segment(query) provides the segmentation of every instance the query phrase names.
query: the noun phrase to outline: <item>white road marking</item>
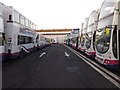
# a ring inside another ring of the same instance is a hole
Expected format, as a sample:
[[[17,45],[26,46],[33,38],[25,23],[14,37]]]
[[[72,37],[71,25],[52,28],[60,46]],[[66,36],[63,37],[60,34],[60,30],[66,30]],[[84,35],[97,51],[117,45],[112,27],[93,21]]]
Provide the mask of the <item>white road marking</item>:
[[[44,54],[45,56],[46,52],[44,52],[42,53],[41,54],[39,57],[41,58]]]
[[[119,77],[113,73],[105,69],[105,68],[102,67],[99,65],[99,68],[96,67],[96,66],[93,65],[96,65],[94,64],[95,62],[94,63],[92,62],[92,64],[90,62],[92,61],[86,58],[87,60],[84,59],[86,57],[84,56],[79,53],[78,52],[65,45],[65,47],[67,47],[69,50],[72,51],[75,55],[77,55],[78,57],[81,58],[82,60],[85,61],[87,64],[90,65],[92,68],[95,69],[97,72],[99,72],[102,76],[104,76],[106,79],[109,80],[111,83],[113,83],[114,85],[117,86],[118,88],[120,88],[120,83],[116,82],[115,80],[106,74],[107,73],[112,76],[118,80],[120,77]],[[101,71],[99,68],[101,67],[101,68],[103,71]],[[105,73],[103,71],[108,71],[108,72]],[[98,64],[96,63],[98,67]],[[88,61],[90,61],[89,63]],[[87,60],[89,60],[87,61]],[[80,55],[81,55],[81,56]],[[81,57],[82,56],[82,57]],[[84,57],[84,58],[83,57]]]
[[[65,56],[67,57],[71,56],[66,52],[65,51]]]

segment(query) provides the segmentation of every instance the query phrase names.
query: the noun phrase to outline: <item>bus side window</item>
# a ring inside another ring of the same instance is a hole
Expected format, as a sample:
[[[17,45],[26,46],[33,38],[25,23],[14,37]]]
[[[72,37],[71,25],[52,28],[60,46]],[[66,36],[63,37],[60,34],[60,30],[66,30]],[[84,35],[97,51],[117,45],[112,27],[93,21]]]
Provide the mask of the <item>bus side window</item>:
[[[0,46],[3,46],[5,43],[5,38],[3,33],[0,33]]]
[[[112,40],[113,42],[112,43],[112,47],[113,53],[116,59],[117,59],[117,31],[116,28],[113,32],[113,36]]]
[[[20,45],[20,36],[18,34],[18,45]]]
[[[0,32],[0,46],[2,46],[2,34]]]
[[[117,50],[120,51],[120,29],[118,32],[118,40],[119,50]],[[120,55],[119,51],[118,54],[119,52],[119,58],[118,58],[120,61]],[[119,64],[120,62],[119,60]]]
[[[4,45],[6,43],[5,38],[5,34],[3,32],[2,36],[3,34],[3,39],[2,44]]]
[[[9,15],[9,19],[11,22],[12,18],[12,15]]]
[[[95,51],[95,43],[96,31],[93,33],[93,48]]]

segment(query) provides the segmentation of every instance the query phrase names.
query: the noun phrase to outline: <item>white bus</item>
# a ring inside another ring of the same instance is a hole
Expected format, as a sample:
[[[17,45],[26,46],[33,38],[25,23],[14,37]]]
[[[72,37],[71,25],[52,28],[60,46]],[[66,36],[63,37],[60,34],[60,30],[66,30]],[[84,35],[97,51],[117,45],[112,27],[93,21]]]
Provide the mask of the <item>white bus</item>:
[[[45,46],[50,46],[52,42],[52,39],[50,38],[45,37],[45,43],[46,41]]]
[[[20,56],[21,57],[25,54],[30,52],[34,50],[36,46],[36,40],[35,42],[36,32],[34,30],[36,29],[36,25],[25,17],[12,7],[10,6],[2,5],[3,17],[5,25],[5,39],[6,43],[5,44],[5,49],[6,59],[10,59],[8,60],[16,58]]]
[[[95,11],[95,10],[90,14],[89,18],[87,31],[86,36],[86,44],[85,42],[86,49],[85,53],[90,56],[96,57],[94,56],[96,55],[95,48],[95,36],[97,27],[97,23],[99,14],[99,10]]]
[[[86,35],[88,23],[88,20],[90,19],[86,18],[84,22],[83,27],[81,31],[81,35],[80,40],[81,48],[80,48],[82,52],[85,52],[86,48],[85,44],[86,42]]]
[[[5,49],[4,48],[4,40],[5,42],[4,33],[4,27],[3,18],[2,7],[2,3],[0,1],[0,60],[1,62],[3,58],[4,59],[5,50],[4,52]]]
[[[71,40],[70,38],[71,43],[71,47],[75,49],[78,49],[78,45],[79,33],[79,28],[75,29],[73,29],[71,33]]]
[[[38,36],[37,41],[38,45],[37,45],[39,49],[41,49],[45,47],[47,45],[45,36],[41,34],[38,34],[37,38]]]
[[[120,49],[120,39],[119,41],[120,37],[120,0],[105,0],[102,5],[101,7],[99,19],[98,26],[96,34],[96,60],[100,62],[102,64],[112,68],[118,68],[120,65],[120,57],[119,53]]]

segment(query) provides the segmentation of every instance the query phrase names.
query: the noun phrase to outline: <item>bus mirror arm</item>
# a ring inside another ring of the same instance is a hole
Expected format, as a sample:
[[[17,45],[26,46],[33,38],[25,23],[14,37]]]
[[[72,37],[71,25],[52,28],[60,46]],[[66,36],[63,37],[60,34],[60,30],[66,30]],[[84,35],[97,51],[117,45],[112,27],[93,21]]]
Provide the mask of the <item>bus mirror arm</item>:
[[[119,12],[120,15],[120,10],[117,8],[113,9],[118,12]]]
[[[118,8],[114,8],[114,10],[119,11],[119,9]]]

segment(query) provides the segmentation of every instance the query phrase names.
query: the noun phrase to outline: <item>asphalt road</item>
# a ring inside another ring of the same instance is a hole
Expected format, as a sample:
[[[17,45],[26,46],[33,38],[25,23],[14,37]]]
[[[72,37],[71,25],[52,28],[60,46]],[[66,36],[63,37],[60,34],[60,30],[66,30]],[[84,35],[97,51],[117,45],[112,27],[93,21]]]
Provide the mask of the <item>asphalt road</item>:
[[[73,53],[63,45],[58,44],[54,44],[50,46],[32,53],[24,57],[24,58],[9,62],[3,63],[3,69],[2,67],[3,76],[2,80],[3,84],[3,88],[116,88],[116,86],[115,86],[101,75],[96,71],[93,69],[82,60]]]

